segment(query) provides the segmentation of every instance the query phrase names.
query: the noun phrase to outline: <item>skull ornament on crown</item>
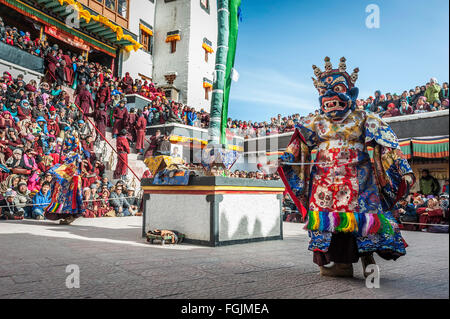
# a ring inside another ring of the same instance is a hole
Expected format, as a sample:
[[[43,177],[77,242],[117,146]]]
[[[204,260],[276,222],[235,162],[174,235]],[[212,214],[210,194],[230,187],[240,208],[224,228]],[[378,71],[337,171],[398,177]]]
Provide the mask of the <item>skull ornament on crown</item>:
[[[341,57],[338,70],[333,68],[329,57],[325,57],[325,71],[322,72],[319,67],[313,65],[313,68],[316,78],[312,78],[315,86],[319,93],[319,99],[321,111],[321,114],[324,114],[333,120],[341,120],[348,116],[356,107],[356,100],[358,96],[359,90],[355,85],[358,75],[359,69],[356,67],[350,76],[346,71],[346,61],[345,57]]]

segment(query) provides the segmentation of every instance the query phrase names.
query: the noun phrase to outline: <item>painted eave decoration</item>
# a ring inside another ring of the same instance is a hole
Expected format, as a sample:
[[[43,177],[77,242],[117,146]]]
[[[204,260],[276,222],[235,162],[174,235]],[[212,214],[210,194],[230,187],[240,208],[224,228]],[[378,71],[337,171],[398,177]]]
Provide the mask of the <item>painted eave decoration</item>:
[[[212,48],[212,42],[210,41],[206,38],[203,39],[202,47],[205,51],[209,53],[213,53],[215,51]]]
[[[139,28],[140,26],[140,30],[142,30],[151,36],[153,36],[153,30],[150,28],[141,23],[140,22]]]
[[[177,31],[172,31],[167,33],[166,42],[167,43],[175,41],[180,41],[181,39],[181,35],[179,30],[175,30]]]
[[[35,4],[38,4],[44,7],[61,18],[68,16],[72,11],[66,11],[66,6],[72,6],[77,13],[80,21],[80,30],[75,29],[71,32],[80,32],[84,29],[99,36],[101,38],[107,43],[109,42],[122,48],[128,52],[133,50],[136,51],[143,46],[138,42],[129,34],[121,27],[115,24],[105,17],[86,10],[82,4],[74,0],[35,0],[31,1],[9,0],[2,0],[2,2],[6,2],[15,7],[29,11],[35,11],[44,17],[47,22],[48,18]],[[26,2],[34,2],[35,6],[26,5]]]
[[[208,88],[212,89],[213,85],[212,81],[206,78],[204,78],[203,81],[203,88]]]

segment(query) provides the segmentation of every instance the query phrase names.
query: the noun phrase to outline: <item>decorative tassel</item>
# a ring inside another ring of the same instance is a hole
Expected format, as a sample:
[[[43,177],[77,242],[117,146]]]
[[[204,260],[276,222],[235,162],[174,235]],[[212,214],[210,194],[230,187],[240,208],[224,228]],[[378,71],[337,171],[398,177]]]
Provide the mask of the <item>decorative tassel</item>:
[[[374,215],[373,218],[373,224],[369,229],[369,234],[376,234],[380,229],[380,225],[381,227],[380,221],[378,217],[378,215]]]
[[[392,226],[385,216],[382,214],[377,215],[379,216],[381,226],[380,233],[389,233],[387,234],[392,235],[394,234],[394,230],[393,230]]]
[[[330,213],[328,212],[308,211],[308,221],[305,228],[312,231],[333,232],[356,233],[360,236],[366,237],[370,234],[382,233],[395,234],[392,226],[388,219],[382,214],[364,214],[340,212],[334,212]]]

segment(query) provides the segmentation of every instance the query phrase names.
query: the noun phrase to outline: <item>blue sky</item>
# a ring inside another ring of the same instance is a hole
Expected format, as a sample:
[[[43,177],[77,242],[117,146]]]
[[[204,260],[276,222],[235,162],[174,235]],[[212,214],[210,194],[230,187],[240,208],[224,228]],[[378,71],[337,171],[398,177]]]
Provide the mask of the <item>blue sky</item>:
[[[356,67],[360,68],[358,84],[360,96],[366,98],[379,88],[383,93],[389,92],[401,94],[403,90],[412,88],[420,84],[425,84],[433,75],[441,83],[449,80],[449,20],[448,16],[449,4],[448,0],[417,0],[413,1],[401,0],[355,0],[351,1],[335,0],[286,0],[282,1],[260,0],[242,0],[243,20],[240,25],[235,67],[240,75],[239,81],[232,84],[229,108],[229,117],[242,120],[265,121],[278,114],[287,115],[296,113],[307,114],[318,108],[317,93],[312,84],[313,64],[323,68],[325,56],[329,55],[334,66],[338,65],[340,57],[345,56],[347,60],[347,68],[350,72]],[[366,7],[370,4],[377,4],[380,9],[380,29],[370,29],[366,27]]]

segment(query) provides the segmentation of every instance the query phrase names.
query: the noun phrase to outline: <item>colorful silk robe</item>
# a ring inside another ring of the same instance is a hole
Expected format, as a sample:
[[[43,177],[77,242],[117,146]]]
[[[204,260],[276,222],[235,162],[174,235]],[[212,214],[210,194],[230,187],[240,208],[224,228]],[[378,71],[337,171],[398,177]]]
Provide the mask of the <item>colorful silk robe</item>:
[[[376,115],[364,111],[356,110],[341,122],[334,122],[325,115],[318,115],[305,119],[296,129],[293,137],[285,153],[281,157],[282,163],[304,163],[298,166],[284,164],[280,166],[279,172],[288,191],[302,214],[307,216],[307,227],[311,238],[309,250],[327,252],[332,234],[337,232],[352,233],[356,236],[359,252],[392,251],[401,255],[405,254],[405,244],[390,210],[399,199],[409,192],[408,185],[401,179],[404,174],[413,174],[407,160],[403,158],[397,139],[391,128]],[[313,167],[304,164],[310,162],[312,149],[317,149],[317,156]],[[374,158],[372,163],[366,146],[374,146]]]
[[[80,155],[71,153],[63,165],[58,164],[54,166],[48,171],[56,180],[52,190],[52,200],[49,206],[45,210],[45,217],[50,220],[56,220],[64,218],[70,215],[77,217],[81,216],[84,211],[85,211],[82,200],[82,196],[80,172]]]

